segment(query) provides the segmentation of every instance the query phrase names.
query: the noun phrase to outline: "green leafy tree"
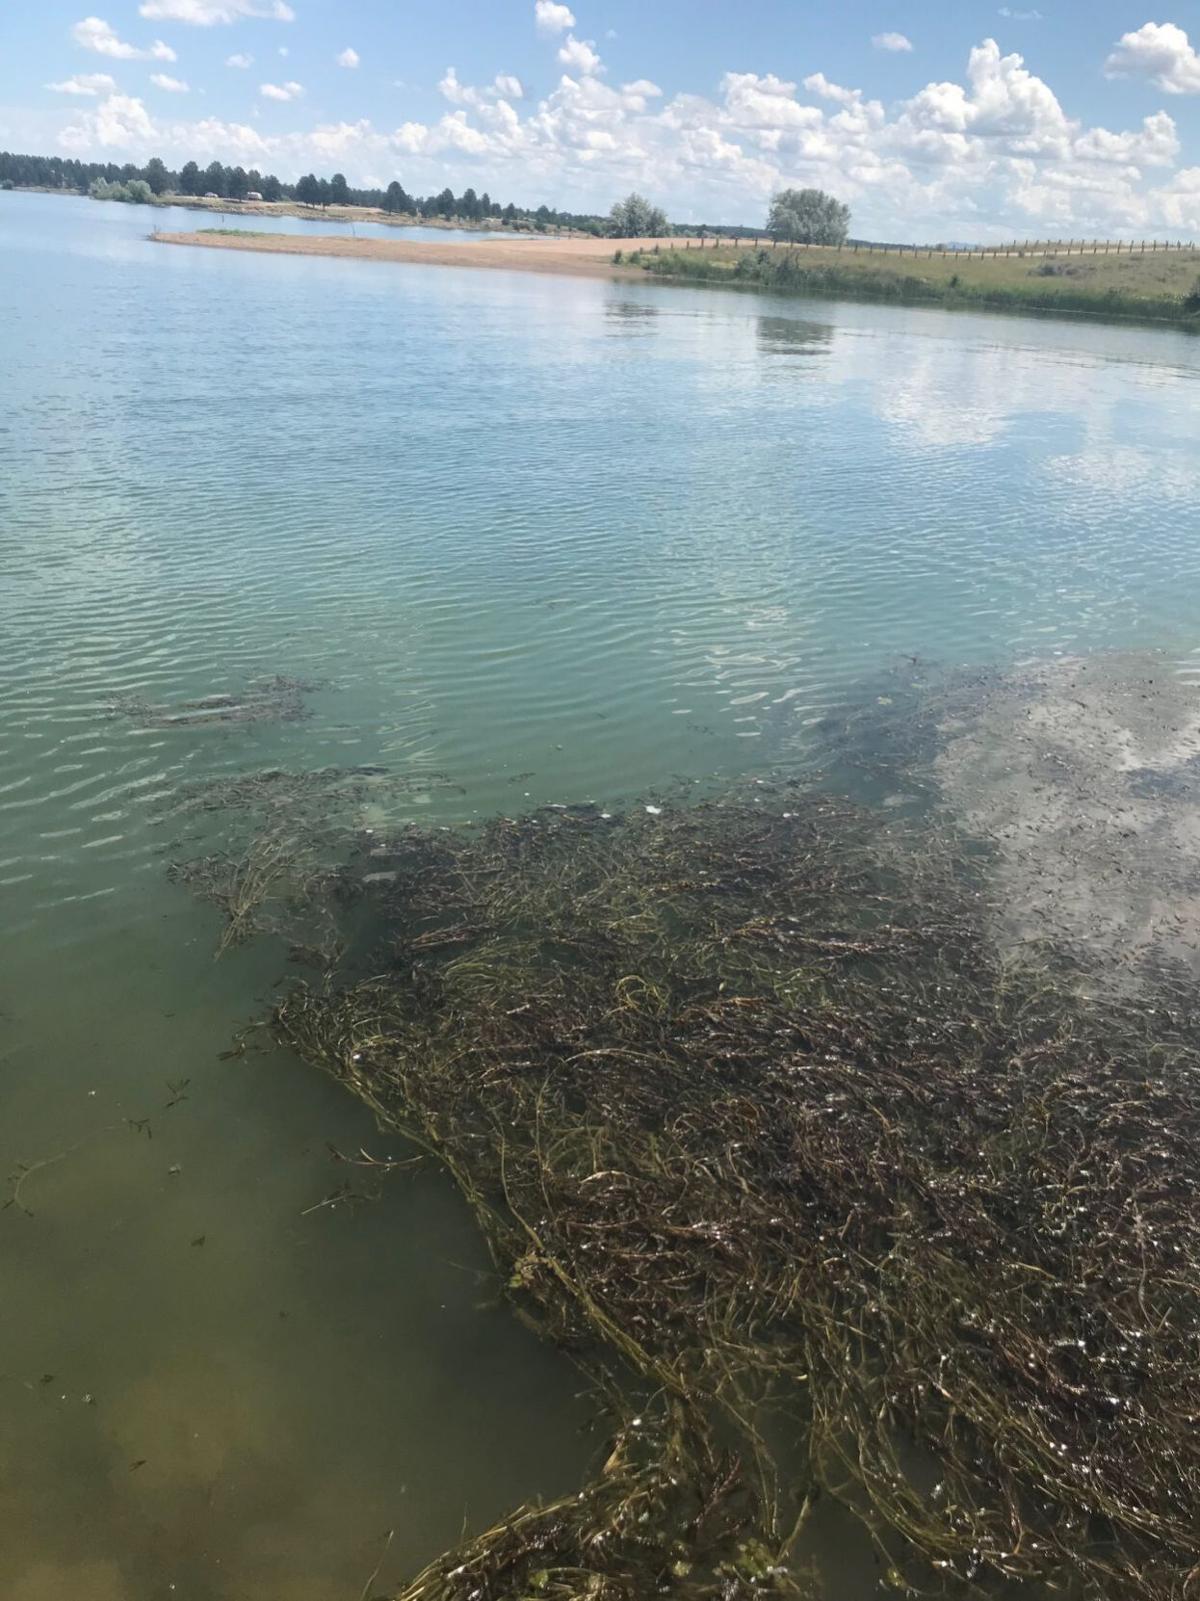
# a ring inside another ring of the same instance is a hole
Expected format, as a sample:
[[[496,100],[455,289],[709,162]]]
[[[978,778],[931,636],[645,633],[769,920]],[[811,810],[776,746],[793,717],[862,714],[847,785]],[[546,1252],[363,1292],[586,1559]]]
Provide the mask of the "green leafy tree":
[[[665,213],[640,194],[633,192],[613,206],[610,216],[610,231],[618,237],[659,237],[667,231],[668,224]]]
[[[166,193],[169,187],[169,175],[164,163],[160,158],[154,157],[148,161],[143,174],[144,181],[148,184],[153,194],[157,196]]]
[[[301,177],[297,182],[295,188],[295,197],[298,203],[309,206],[314,206],[320,203],[320,191],[318,181],[313,173]]]
[[[847,237],[850,214],[848,207],[823,191],[815,189],[787,190],[779,192],[773,196],[767,222],[767,231],[777,238],[796,243],[823,245],[840,245]]]
[[[350,204],[350,193],[346,177],[341,173],[335,173],[330,181],[329,188],[329,203],[342,206]]]
[[[263,178],[259,187],[265,201],[278,202],[282,196],[282,184],[275,174],[267,174]]]
[[[218,161],[213,161],[203,174],[201,193],[213,193],[219,196],[225,196],[227,192],[226,168]]]
[[[188,196],[195,196],[203,193],[202,180],[202,175],[195,161],[189,161],[180,169],[179,178],[179,193]]]
[[[249,178],[244,168],[239,165],[227,170],[226,178],[227,186],[226,192],[229,198],[239,200],[244,199],[250,188]]]
[[[387,212],[395,214],[408,214],[414,211],[414,202],[397,180],[393,180],[389,185],[384,195],[383,206]]]
[[[323,177],[318,180],[317,191],[317,201],[323,209],[329,205],[330,201],[331,186],[329,180]]]

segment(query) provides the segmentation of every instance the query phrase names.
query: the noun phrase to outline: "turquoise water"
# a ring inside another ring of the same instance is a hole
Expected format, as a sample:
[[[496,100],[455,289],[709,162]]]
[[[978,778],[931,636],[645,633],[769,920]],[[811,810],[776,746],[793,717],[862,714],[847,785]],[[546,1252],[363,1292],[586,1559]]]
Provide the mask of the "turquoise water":
[[[261,1012],[283,965],[266,947],[210,961],[217,920],[166,880],[180,830],[161,820],[182,783],[274,767],[380,765],[411,780],[406,816],[445,823],[544,802],[617,799],[676,781],[766,767],[903,659],[998,663],[1100,647],[1165,647],[1172,671],[1200,678],[1197,411],[1200,344],[1177,333],[728,295],[659,285],[160,248],[141,208],[8,194],[0,202],[0,919],[0,1177],[30,1169],[0,1223],[0,1594],[30,1601],[75,1591],[103,1601],[178,1595],[209,1601],[358,1594],[394,1528],[381,1586],[522,1496],[570,1488],[592,1449],[575,1373],[494,1306],[471,1222],[435,1175],[398,1175],[370,1205],[322,1204],[347,1178],[327,1148],[390,1150],[342,1093],[282,1056],[218,1060],[239,1025]],[[281,673],[316,682],[303,721],[156,726],[112,712],[120,696],[171,706]]]

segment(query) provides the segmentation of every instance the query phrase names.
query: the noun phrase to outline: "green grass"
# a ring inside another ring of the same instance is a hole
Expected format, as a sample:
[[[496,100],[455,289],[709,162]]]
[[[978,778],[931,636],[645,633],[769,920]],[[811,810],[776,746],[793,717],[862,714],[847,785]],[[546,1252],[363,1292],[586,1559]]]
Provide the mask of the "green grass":
[[[1021,256],[977,259],[953,256],[890,255],[824,248],[799,250],[724,246],[719,248],[632,253],[625,260],[657,275],[723,285],[756,287],[791,293],[1019,311],[1034,311],[1162,321],[1200,329],[1200,250],[1105,255]]]
[[[207,228],[196,231],[203,235],[214,235],[236,237],[254,238],[269,237],[269,230],[255,230],[236,228]]]

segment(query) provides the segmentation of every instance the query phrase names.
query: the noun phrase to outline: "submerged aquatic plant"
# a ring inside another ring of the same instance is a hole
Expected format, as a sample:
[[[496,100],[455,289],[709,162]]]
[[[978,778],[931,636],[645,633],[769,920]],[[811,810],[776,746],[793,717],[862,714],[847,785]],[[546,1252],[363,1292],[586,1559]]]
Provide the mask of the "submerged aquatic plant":
[[[466,1601],[470,1598],[812,1595],[805,1534],[816,1498],[832,1498],[862,1521],[894,1586],[932,1592],[1023,1579],[1108,1598],[1182,1598],[1200,1585],[1195,1539],[1200,1522],[1200,1061],[1191,1003],[1164,980],[1135,998],[1092,998],[1066,957],[1003,952],[990,937],[986,858],[930,822],[908,823],[786,785],[759,785],[724,799],[610,816],[589,808],[550,809],[469,831],[401,829],[341,867],[336,895],[370,906],[373,943],[318,988],[295,984],[274,1009],[275,1032],[445,1165],[474,1209],[518,1313],[572,1353],[613,1399],[613,1439],[584,1492],[548,1507],[525,1507],[414,1578],[403,1601]]]

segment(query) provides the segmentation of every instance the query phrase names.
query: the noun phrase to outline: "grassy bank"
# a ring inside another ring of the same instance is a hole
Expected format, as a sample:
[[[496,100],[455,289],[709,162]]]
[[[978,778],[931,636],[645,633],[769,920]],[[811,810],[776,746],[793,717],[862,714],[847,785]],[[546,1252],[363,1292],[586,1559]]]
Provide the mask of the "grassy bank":
[[[855,253],[843,248],[724,248],[642,251],[622,258],[654,275],[707,283],[757,287],[792,293],[1007,310],[1050,312],[1163,321],[1200,329],[1200,250],[1118,255],[1026,256],[979,258]]]

